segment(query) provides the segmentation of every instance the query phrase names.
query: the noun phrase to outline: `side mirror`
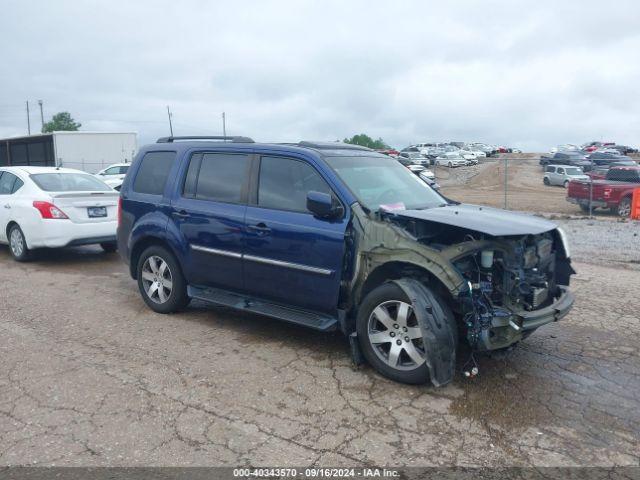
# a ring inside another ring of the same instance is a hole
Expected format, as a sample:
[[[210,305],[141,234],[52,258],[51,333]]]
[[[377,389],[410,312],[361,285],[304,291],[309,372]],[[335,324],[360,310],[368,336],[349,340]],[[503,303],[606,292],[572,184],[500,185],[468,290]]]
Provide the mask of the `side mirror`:
[[[103,176],[107,174],[103,171],[104,172],[100,172],[99,175]]]
[[[334,203],[332,196],[325,193],[314,191],[308,191],[306,205],[308,210],[318,218],[329,219],[337,218],[343,214],[343,210],[339,203]]]

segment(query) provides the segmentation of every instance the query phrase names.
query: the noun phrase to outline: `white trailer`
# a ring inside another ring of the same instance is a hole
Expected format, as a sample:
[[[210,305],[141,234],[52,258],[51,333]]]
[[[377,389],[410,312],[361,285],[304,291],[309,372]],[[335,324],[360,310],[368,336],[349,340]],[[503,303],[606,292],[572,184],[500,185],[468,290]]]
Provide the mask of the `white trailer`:
[[[0,140],[0,166],[10,165],[15,166],[57,166],[82,170],[93,174],[114,163],[130,163],[137,152],[137,134],[133,132],[112,132],[58,131],[50,133],[4,139]]]

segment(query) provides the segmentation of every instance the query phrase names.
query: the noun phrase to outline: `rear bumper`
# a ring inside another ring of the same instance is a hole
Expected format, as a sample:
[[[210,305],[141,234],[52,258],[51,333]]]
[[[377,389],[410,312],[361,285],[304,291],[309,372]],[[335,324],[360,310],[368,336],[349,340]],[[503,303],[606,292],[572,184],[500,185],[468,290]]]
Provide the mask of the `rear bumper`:
[[[41,225],[31,230],[31,232],[25,232],[29,248],[57,248],[75,245],[83,245],[110,242],[116,241],[116,235],[117,221],[111,221],[81,224],[74,223],[68,220],[42,220]]]

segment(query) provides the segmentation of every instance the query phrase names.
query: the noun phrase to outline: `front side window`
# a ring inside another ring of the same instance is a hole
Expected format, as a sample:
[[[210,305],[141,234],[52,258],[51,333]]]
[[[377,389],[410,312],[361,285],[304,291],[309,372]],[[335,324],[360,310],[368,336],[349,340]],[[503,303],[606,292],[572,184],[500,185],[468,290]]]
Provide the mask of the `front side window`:
[[[184,197],[227,203],[241,203],[243,187],[248,176],[249,156],[244,154],[206,153],[202,155],[198,154],[193,156],[190,162],[184,186]]]
[[[51,192],[64,192],[87,191],[98,192],[113,190],[103,182],[88,174],[76,173],[61,173],[54,173],[32,174],[30,177],[41,190]]]
[[[263,156],[261,159],[258,192],[258,206],[266,208],[302,212],[307,212],[306,201],[308,192],[315,191],[332,194],[330,187],[315,169],[306,162],[287,158]]]
[[[109,168],[104,172],[106,176],[107,175],[115,175],[120,174],[120,167],[113,167]]]
[[[176,157],[176,152],[149,152],[143,158],[137,173],[133,187],[133,191],[138,193],[158,195],[162,195],[171,169]]]

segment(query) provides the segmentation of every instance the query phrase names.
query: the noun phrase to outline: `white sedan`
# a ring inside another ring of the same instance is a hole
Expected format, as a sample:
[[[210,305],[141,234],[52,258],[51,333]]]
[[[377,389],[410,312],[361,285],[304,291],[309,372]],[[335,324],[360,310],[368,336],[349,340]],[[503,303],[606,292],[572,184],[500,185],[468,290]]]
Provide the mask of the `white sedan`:
[[[457,155],[449,155],[445,154],[445,155],[440,156],[435,159],[435,165],[442,165],[446,166],[450,168],[462,166],[467,166],[467,160],[461,156]]]
[[[51,167],[1,167],[0,172],[0,243],[8,243],[10,252],[17,261],[24,261],[28,259],[32,250],[38,248],[55,248],[75,245],[98,244],[106,251],[110,252],[116,249],[117,212],[119,194],[94,176],[77,170]]]

